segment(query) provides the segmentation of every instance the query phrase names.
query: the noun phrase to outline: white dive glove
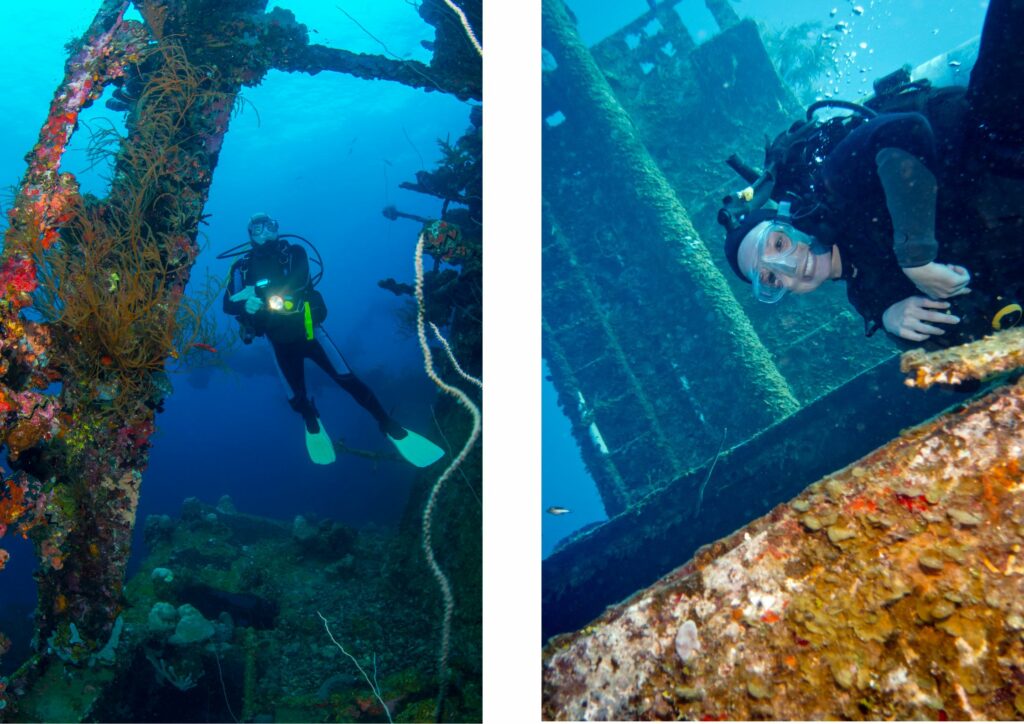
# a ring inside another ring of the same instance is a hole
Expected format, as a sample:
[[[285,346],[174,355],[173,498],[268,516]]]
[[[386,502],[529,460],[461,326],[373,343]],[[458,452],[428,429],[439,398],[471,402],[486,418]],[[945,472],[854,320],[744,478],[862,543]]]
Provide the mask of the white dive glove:
[[[925,340],[932,336],[945,334],[945,330],[935,325],[938,324],[958,324],[961,318],[941,311],[950,308],[950,303],[919,296],[913,296],[892,305],[882,314],[883,325],[888,332],[903,339],[918,342]]]
[[[967,285],[971,279],[970,274],[966,268],[956,265],[931,262],[922,266],[903,268],[905,274],[921,292],[931,297],[939,299],[961,295],[971,292]]]
[[[238,292],[230,296],[231,301],[238,302],[245,301],[245,311],[249,314],[254,314],[264,306],[264,301],[257,296],[255,287],[250,285],[245,287]]]

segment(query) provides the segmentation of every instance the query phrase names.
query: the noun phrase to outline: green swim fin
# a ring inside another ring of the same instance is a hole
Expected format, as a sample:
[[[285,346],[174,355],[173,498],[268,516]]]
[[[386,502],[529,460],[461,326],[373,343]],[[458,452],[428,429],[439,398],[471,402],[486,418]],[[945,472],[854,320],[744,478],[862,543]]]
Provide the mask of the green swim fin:
[[[306,432],[306,447],[311,460],[316,464],[325,465],[335,462],[336,456],[333,442],[330,438],[325,429],[322,422],[318,419],[318,423],[319,431],[315,433]]]
[[[414,466],[422,468],[428,467],[443,457],[445,453],[442,449],[427,439],[407,429],[406,434],[402,439],[397,439],[389,435],[387,436],[404,458]]]

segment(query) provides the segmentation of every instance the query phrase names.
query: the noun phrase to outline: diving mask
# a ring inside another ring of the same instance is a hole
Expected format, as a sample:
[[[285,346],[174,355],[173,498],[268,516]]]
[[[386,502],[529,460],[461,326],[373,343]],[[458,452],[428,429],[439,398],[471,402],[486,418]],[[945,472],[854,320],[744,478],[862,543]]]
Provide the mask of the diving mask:
[[[279,226],[277,221],[264,214],[256,214],[250,221],[248,227],[248,232],[250,239],[253,243],[260,244],[276,239]]]
[[[760,232],[755,243],[756,250],[752,266],[747,272],[758,300],[767,303],[776,303],[787,293],[788,287],[784,280],[796,281],[810,274],[814,267],[813,256],[816,244],[813,238],[786,223],[776,221],[769,224]]]

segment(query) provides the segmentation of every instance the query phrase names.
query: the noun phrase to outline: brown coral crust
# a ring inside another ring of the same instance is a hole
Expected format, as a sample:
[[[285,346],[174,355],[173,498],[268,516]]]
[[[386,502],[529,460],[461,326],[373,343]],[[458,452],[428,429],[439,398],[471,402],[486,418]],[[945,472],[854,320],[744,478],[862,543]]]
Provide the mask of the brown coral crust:
[[[858,462],[810,486],[801,495],[725,539],[703,549],[688,564],[606,613],[582,631],[554,638],[544,650],[543,708],[546,719],[595,719],[1012,719],[1020,716],[1014,701],[1024,700],[1024,561],[1018,562],[1024,519],[1020,468],[1024,447],[1024,386],[1004,387],[966,408],[915,428]],[[696,622],[702,653],[684,665],[673,644],[678,630],[687,619]]]

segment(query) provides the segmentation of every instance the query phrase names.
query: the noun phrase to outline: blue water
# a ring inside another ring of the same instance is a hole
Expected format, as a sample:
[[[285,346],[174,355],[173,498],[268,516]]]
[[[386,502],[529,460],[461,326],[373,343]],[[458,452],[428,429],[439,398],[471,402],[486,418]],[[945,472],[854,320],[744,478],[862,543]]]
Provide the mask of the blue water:
[[[907,64],[918,65],[979,35],[988,3],[982,0],[948,0],[941,2],[918,0],[795,0],[786,3],[775,0],[734,0],[731,4],[740,17],[751,17],[774,32],[805,22],[821,22],[821,30],[840,38],[839,59],[844,72],[836,97],[853,100],[871,90],[871,81]],[[563,536],[605,517],[593,480],[584,468],[566,418],[558,408],[554,386],[545,380],[542,387],[543,461],[543,509],[555,505],[571,508],[571,513],[561,516],[542,514],[543,555],[548,557]],[[578,30],[583,41],[592,46],[649,10],[646,0],[566,0],[578,19]],[[713,19],[701,1],[678,3],[676,9],[693,38],[699,43],[718,32]],[[849,24],[849,34],[837,33],[833,27],[841,21]],[[858,6],[864,10],[859,16],[854,10]]]
[[[380,214],[385,205],[436,219],[441,201],[397,188],[421,169],[432,169],[439,158],[437,138],[457,139],[469,125],[469,105],[445,95],[328,72],[313,76],[272,71],[259,87],[244,89],[245,110],[232,120],[216,170],[207,208],[206,245],[191,278],[225,277],[231,262],[213,259],[217,253],[246,240],[246,223],[252,212],[265,211],[280,220],[282,233],[301,234],[320,248],[326,271],[319,287],[330,310],[325,326],[353,368],[400,422],[437,439],[430,409],[435,389],[423,373],[418,344],[397,315],[410,302],[377,287],[377,281],[390,277],[410,283],[418,225],[409,221],[390,222]],[[290,519],[298,513],[332,518],[353,526],[394,525],[401,516],[414,473],[412,467],[343,456],[332,466],[315,466],[306,456],[302,419],[290,409],[267,342],[261,340],[218,357],[219,366],[171,375],[175,391],[160,416],[138,511],[135,549],[141,550],[142,523],[152,513],[176,515],[184,498],[195,496],[214,504],[221,495],[231,495],[239,511]],[[0,185],[16,186],[63,72],[64,44],[85,30],[99,2],[58,0],[46,3],[45,21],[36,4],[6,2],[0,5],[0,75],[4,89],[0,107]],[[395,57],[430,60],[420,41],[433,39],[433,28],[422,21],[412,5],[401,0],[349,2],[343,7],[366,31],[330,2],[291,0],[285,4],[311,29],[311,41],[361,52],[383,53],[378,37]],[[387,443],[370,416],[311,364],[306,376],[329,433],[354,447],[386,451]],[[27,612],[35,596],[30,576],[32,554],[27,545],[7,536],[0,543],[13,554],[0,583],[0,610]],[[85,132],[79,132],[63,169],[80,173],[85,167]],[[82,117],[83,126],[121,119],[97,101]],[[84,190],[103,191],[101,171],[80,175]],[[235,323],[221,312],[219,300],[214,308],[218,326],[234,335]]]

